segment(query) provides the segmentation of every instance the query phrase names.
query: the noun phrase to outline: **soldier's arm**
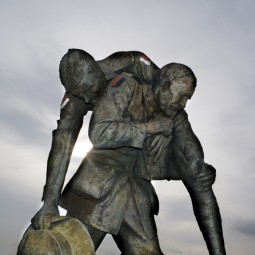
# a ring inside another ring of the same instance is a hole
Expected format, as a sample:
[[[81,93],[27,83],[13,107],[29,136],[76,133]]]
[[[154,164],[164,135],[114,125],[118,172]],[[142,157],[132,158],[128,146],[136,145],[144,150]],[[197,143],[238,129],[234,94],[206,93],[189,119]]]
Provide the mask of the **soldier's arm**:
[[[58,124],[57,129],[53,131],[53,135],[51,148],[48,159],[47,166],[47,171],[46,184],[44,188],[43,200],[45,201],[49,198],[54,198],[56,205],[57,205],[60,193],[62,189],[65,177],[70,160],[73,149],[74,146],[83,123],[83,117],[89,109],[88,105],[85,104],[83,100],[66,93],[63,99],[61,106],[60,119],[58,120]]]
[[[53,135],[51,148],[48,159],[47,166],[47,171],[46,182],[44,189],[42,200],[44,201],[43,207],[39,211],[32,220],[32,222],[35,228],[48,228],[50,224],[49,220],[42,216],[47,215],[58,215],[58,204],[60,195],[64,182],[73,149],[74,146],[83,123],[83,117],[89,109],[88,105],[85,104],[83,100],[66,93],[62,102],[61,106],[60,119],[58,120],[58,124],[57,129],[53,131]]]
[[[146,138],[169,129],[171,129],[171,120],[163,117],[153,122],[143,123],[133,123],[127,116],[127,111],[131,100],[135,100],[135,96],[133,96],[135,87],[121,76],[119,76],[109,86],[94,109],[91,121],[90,123],[89,134],[91,141],[95,148],[109,148],[132,147],[141,149]]]
[[[177,169],[181,179],[189,186],[195,189],[207,189],[211,187],[215,180],[216,174],[215,169],[210,165],[205,163],[204,158],[204,154],[203,149],[200,142],[198,138],[194,133],[185,111],[181,111],[174,119],[173,140],[168,146],[171,146],[173,155],[171,157],[170,164],[173,168]]]

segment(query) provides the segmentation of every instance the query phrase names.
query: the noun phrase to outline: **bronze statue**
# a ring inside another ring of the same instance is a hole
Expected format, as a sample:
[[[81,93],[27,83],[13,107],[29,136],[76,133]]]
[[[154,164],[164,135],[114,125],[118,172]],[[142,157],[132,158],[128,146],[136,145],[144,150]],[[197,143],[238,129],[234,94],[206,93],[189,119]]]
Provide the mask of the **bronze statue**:
[[[216,200],[212,190],[212,185],[215,179],[215,169],[204,162],[202,147],[194,134],[188,121],[187,115],[184,110],[187,100],[192,97],[196,84],[196,78],[191,69],[184,65],[174,63],[167,65],[160,69],[144,54],[140,52],[118,52],[101,61],[96,61],[86,52],[74,49],[69,51],[62,59],[60,65],[60,79],[66,89],[66,93],[61,105],[61,112],[57,130],[53,131],[52,147],[49,155],[46,181],[43,197],[44,205],[32,220],[32,225],[37,229],[51,226],[50,218],[58,215],[58,203],[68,211],[68,216],[77,218],[87,227],[96,250],[107,233],[111,233],[122,254],[163,254],[160,250],[154,216],[158,211],[158,199],[150,180],[169,179],[182,180],[189,192],[193,203],[194,212],[208,248],[210,254],[219,255],[226,254],[224,246],[220,215]],[[65,188],[61,196],[65,176],[71,156],[72,150],[82,125],[83,117],[90,110],[94,110],[90,123],[89,134],[93,147],[81,164],[78,170]]]

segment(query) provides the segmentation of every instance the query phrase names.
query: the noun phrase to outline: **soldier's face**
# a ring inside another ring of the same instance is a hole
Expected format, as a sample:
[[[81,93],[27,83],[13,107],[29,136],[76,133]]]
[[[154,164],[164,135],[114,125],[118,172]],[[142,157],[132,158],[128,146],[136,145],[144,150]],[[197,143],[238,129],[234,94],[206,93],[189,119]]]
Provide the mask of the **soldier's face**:
[[[77,97],[81,98],[86,104],[88,104],[95,105],[98,95],[98,93],[96,93],[95,88],[96,87],[91,86],[90,87],[86,87],[88,88],[82,92],[77,95]]]
[[[158,94],[156,99],[159,105],[162,110],[167,116],[172,117],[180,110],[185,108],[188,100],[191,99],[195,89],[193,82],[193,78],[185,77],[172,82],[172,84],[171,85],[169,81],[168,84],[164,84],[161,88]]]
[[[82,99],[83,99],[86,104],[89,104],[94,106],[99,95],[100,89],[100,88],[104,88],[106,83],[104,76],[102,72],[97,65],[93,63],[90,63],[83,66],[81,79],[80,80],[76,87],[76,91],[73,93],[76,93],[76,96]],[[101,75],[100,74],[101,71]]]

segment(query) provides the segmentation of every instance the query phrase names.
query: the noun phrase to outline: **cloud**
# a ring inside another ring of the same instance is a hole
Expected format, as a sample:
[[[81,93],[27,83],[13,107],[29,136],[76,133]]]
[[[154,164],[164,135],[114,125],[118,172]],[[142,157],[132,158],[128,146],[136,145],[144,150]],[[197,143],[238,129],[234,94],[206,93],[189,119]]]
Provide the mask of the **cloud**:
[[[114,241],[111,235],[106,235],[106,236],[103,241],[99,248],[98,247],[97,254],[100,255],[107,255],[120,254],[120,250],[118,249],[117,245]]]
[[[243,220],[236,222],[235,226],[234,224],[234,229],[239,232],[245,235],[250,236],[255,236],[255,221],[254,219],[252,220]]]
[[[172,222],[173,221],[178,222],[191,221],[195,220],[190,197],[188,192],[181,181],[153,181],[155,187],[156,185],[156,189],[160,202],[160,210],[159,215],[166,221]],[[167,190],[167,194],[163,192]]]
[[[23,233],[30,223],[30,220],[35,213],[39,207],[39,202],[37,197],[38,193],[37,189],[27,189],[30,187],[25,182],[21,183],[8,181],[4,178],[5,182],[1,181],[0,196],[0,202],[5,205],[1,207],[1,230],[5,230],[0,232],[0,245],[2,254],[16,254],[17,248],[20,241]]]
[[[171,253],[176,254],[183,254],[185,253],[181,250],[179,249],[175,249],[173,248],[169,250]]]

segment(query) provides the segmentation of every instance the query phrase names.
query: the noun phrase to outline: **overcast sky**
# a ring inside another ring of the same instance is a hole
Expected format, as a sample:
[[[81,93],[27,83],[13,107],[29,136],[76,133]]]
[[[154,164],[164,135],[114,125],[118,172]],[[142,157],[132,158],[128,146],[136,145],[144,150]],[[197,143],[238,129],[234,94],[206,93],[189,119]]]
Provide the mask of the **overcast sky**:
[[[255,157],[254,119],[255,101],[254,67],[255,63],[255,1],[250,0],[175,0],[110,0],[38,1],[0,0],[0,123],[1,127],[0,140],[0,169],[1,173],[0,186],[0,253],[6,255],[14,255],[22,235],[33,216],[41,205],[40,200],[45,179],[46,163],[51,143],[51,131],[56,128],[56,121],[59,115],[59,107],[64,91],[58,76],[59,61],[69,48],[81,48],[93,55],[95,59],[102,59],[117,51],[138,50],[144,52],[160,67],[171,62],[179,62],[190,66],[197,76],[198,84],[195,94],[186,108],[194,131],[203,145],[206,161],[217,169],[217,180],[214,187],[221,211],[227,252],[232,255],[253,255],[255,248],[255,199],[255,175],[254,171]],[[154,181],[160,201],[160,213],[156,216],[161,247],[165,254],[202,255],[207,254],[205,244],[194,217],[189,196],[181,182]],[[87,136],[88,115],[85,121],[67,178],[72,175],[90,146]],[[102,255],[116,255],[120,253],[110,235],[104,241],[97,254]]]

